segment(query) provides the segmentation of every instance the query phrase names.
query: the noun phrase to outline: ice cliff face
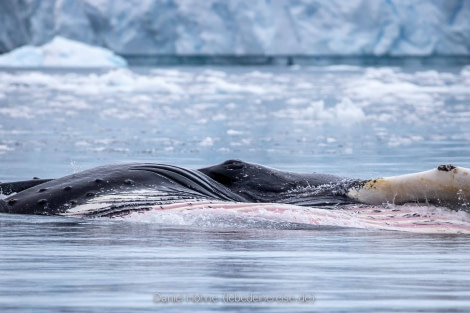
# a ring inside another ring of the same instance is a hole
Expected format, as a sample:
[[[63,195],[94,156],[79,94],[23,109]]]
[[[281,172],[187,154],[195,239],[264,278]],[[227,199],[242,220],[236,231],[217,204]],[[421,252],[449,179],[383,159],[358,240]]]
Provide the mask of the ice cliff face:
[[[13,1],[0,1],[0,52],[5,52],[22,45],[42,45],[58,35],[90,44],[106,47],[120,54],[177,54],[280,55],[284,54],[317,55],[470,55],[470,0],[255,0],[28,0]]]

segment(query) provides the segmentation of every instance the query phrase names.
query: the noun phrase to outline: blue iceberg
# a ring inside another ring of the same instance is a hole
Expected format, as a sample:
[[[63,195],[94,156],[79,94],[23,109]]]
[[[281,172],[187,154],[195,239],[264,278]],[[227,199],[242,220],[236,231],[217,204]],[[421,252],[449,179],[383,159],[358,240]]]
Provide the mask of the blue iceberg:
[[[16,67],[124,67],[128,64],[123,58],[104,48],[91,46],[83,43],[56,36],[51,42],[39,47],[27,45],[16,49],[6,54],[0,55],[0,66],[9,67],[9,66]]]

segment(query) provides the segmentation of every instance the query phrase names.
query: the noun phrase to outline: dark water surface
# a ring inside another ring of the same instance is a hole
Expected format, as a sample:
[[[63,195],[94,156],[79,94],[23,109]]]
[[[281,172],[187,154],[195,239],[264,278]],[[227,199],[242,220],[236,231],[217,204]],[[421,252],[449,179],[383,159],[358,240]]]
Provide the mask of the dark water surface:
[[[102,164],[133,161],[158,162],[196,168],[236,158],[294,171],[316,171],[364,178],[427,170],[443,163],[470,167],[470,109],[470,69],[466,67],[417,68],[332,66],[328,67],[234,67],[141,68],[110,70],[0,70],[0,181],[61,176]],[[153,311],[300,312],[470,312],[470,241],[467,235],[428,235],[334,227],[320,227],[247,218],[220,221],[209,218],[189,225],[177,217],[158,223],[140,221],[92,220],[0,214],[0,312],[149,312]],[[236,301],[251,294],[266,301],[242,303]],[[279,297],[282,301],[266,303],[267,297]],[[165,297],[182,303],[163,304]],[[214,303],[203,303],[209,296]]]

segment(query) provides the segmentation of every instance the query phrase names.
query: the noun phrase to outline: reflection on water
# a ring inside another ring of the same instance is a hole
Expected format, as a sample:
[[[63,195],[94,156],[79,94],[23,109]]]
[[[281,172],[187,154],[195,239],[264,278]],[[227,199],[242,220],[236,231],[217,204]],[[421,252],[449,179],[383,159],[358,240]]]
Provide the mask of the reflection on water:
[[[464,312],[470,309],[469,296],[470,275],[468,265],[470,249],[467,236],[423,235],[395,232],[380,232],[329,227],[325,228],[291,229],[281,226],[277,229],[206,228],[186,226],[167,226],[119,221],[87,220],[71,220],[66,218],[32,217],[1,215],[1,263],[0,306],[4,312],[21,308],[41,312],[62,311],[72,308],[84,311],[151,311],[162,309],[176,311],[189,307],[194,311],[240,311],[251,312],[257,309],[270,312],[329,310],[337,312],[373,312],[380,311],[399,312],[423,310],[429,312]],[[245,295],[250,293],[261,296],[315,294],[315,303],[295,303],[243,304],[218,302],[214,304],[191,303],[169,304],[153,303],[153,294],[180,296],[211,295],[222,299],[224,295]]]

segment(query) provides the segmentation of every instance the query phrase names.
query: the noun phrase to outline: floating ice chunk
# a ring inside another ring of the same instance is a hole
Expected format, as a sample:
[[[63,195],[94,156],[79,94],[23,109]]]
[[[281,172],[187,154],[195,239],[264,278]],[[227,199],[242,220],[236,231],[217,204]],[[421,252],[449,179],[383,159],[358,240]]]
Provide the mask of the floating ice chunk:
[[[51,41],[39,47],[29,46],[24,46],[2,55],[0,55],[0,66],[17,67],[123,67],[127,66],[127,62],[123,58],[104,48],[91,46],[83,43],[57,36]]]
[[[227,130],[227,134],[231,136],[237,136],[242,135],[245,133],[242,131],[232,129],[228,129],[230,130]]]
[[[341,102],[339,103],[331,110],[334,115],[336,120],[346,123],[354,123],[362,121],[366,118],[365,114],[361,107],[354,103],[348,98],[343,98]]]
[[[337,105],[330,108],[325,108],[323,100],[312,102],[307,107],[293,108],[289,108],[272,113],[277,117],[294,119],[301,122],[304,121],[333,122],[340,122],[343,124],[351,124],[360,122],[366,119],[366,115],[362,109],[358,104],[354,103],[348,98],[343,98]]]
[[[206,138],[202,140],[199,144],[201,146],[210,147],[208,146],[213,146],[215,142],[215,140],[214,139],[210,137],[206,137]]]
[[[390,147],[394,147],[405,146],[410,145],[416,142],[422,141],[425,139],[421,136],[398,136],[392,135],[388,143],[389,148]]]
[[[0,154],[2,154],[6,152],[11,151],[14,149],[6,145],[0,144]]]

